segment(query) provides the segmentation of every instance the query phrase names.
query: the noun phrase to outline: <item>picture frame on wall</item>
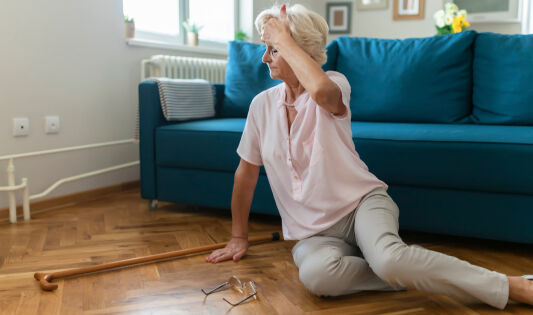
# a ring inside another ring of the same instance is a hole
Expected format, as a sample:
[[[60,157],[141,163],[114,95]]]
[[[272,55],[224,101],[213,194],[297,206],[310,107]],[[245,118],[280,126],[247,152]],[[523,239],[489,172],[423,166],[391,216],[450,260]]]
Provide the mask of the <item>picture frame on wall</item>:
[[[388,0],[357,0],[356,4],[357,8],[358,11],[369,10],[378,10],[387,9],[388,7]]]
[[[466,10],[468,13],[468,21],[481,23],[484,22],[500,22],[504,23],[511,22],[520,22],[524,4],[524,0],[454,0],[453,2],[461,8]]]
[[[326,4],[326,11],[327,23],[329,27],[329,33],[334,34],[346,34],[351,33],[351,8],[352,10],[351,2],[333,2]]]
[[[425,0],[393,0],[393,20],[411,20],[424,19],[425,7]]]

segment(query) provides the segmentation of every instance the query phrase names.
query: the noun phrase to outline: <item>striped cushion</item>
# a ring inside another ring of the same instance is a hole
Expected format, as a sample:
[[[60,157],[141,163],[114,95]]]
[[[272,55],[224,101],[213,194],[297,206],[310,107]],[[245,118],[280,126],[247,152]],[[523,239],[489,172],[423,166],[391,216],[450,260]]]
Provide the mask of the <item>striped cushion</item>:
[[[154,78],[157,83],[161,100],[161,105],[164,116],[168,121],[176,120],[180,121],[192,119],[214,117],[215,115],[214,100],[215,94],[214,87],[208,81],[201,79],[184,79]]]

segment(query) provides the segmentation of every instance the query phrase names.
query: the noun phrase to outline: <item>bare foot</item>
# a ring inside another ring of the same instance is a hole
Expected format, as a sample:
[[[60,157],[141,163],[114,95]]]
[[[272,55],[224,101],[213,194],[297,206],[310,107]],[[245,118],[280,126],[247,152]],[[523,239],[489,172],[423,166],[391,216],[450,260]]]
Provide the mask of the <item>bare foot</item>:
[[[509,284],[509,299],[518,302],[527,303],[525,304],[533,305],[533,281],[517,276],[508,276]]]

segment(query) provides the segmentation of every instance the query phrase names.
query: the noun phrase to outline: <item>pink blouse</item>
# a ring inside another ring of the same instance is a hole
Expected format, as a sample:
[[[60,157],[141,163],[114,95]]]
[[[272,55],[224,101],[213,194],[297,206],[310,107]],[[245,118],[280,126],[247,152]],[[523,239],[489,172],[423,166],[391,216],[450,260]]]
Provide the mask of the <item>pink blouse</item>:
[[[388,189],[388,185],[371,173],[356,151],[352,137],[351,125],[350,96],[351,88],[345,76],[335,71],[327,71],[328,77],[340,87],[342,100],[347,109],[344,115],[337,116],[321,107],[305,92],[298,97],[294,103],[297,113],[289,130],[285,106],[286,84],[282,83],[258,94],[252,101],[237,152],[242,159],[257,166],[263,165],[279,212],[282,219],[282,228],[285,240],[298,240],[311,236],[328,228],[356,208],[363,197],[373,190],[380,187]]]

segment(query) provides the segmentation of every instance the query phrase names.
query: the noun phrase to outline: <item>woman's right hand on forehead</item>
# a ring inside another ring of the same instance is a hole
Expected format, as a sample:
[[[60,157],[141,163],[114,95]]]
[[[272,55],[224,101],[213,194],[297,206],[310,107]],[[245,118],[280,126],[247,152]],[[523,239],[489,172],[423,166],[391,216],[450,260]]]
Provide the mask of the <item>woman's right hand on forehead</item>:
[[[283,5],[280,10],[280,19],[276,18],[272,18],[265,22],[262,28],[261,35],[261,40],[268,45],[276,47],[280,41],[285,37],[291,37],[289,24],[288,24],[286,12],[286,7],[287,6]]]

